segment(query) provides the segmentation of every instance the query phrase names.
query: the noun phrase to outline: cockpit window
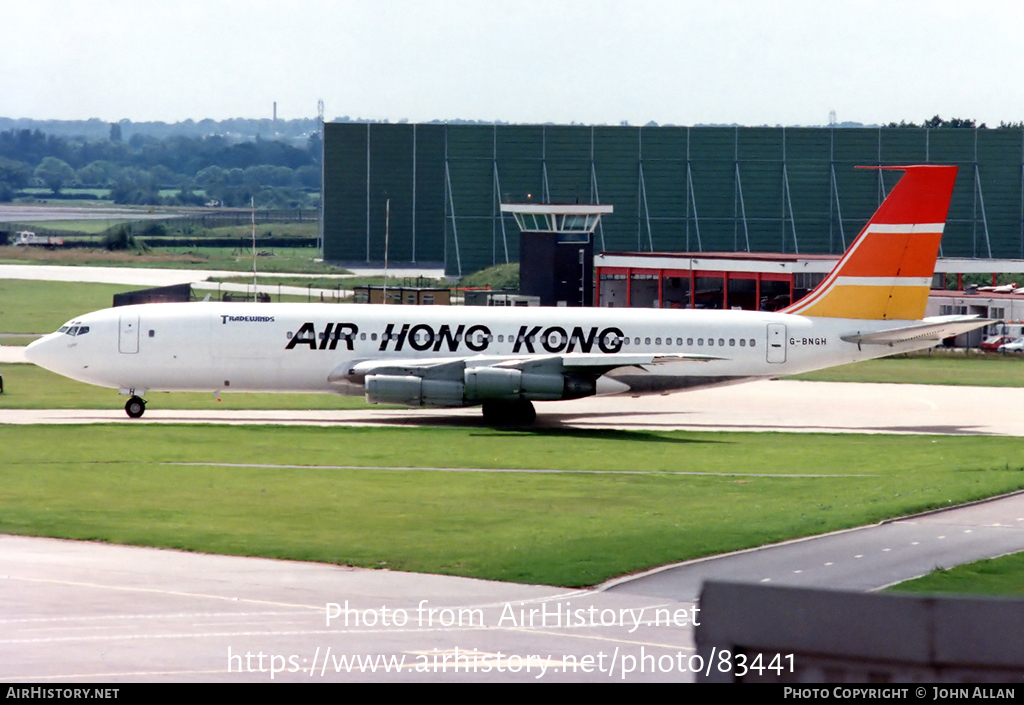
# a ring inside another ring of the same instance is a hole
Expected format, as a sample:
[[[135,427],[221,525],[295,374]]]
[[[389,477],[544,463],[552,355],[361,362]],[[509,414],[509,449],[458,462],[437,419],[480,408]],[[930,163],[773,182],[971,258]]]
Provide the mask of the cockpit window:
[[[58,329],[57,333],[61,333],[72,336],[79,336],[87,334],[91,329],[87,326],[83,326],[71,324],[67,324]]]

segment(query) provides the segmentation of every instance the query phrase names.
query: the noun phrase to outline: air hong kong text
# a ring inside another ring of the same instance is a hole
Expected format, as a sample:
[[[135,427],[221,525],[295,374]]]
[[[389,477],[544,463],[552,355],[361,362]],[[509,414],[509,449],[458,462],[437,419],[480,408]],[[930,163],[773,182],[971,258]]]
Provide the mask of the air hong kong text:
[[[487,351],[494,339],[491,329],[485,324],[460,325],[456,327],[443,324],[436,328],[428,324],[388,323],[381,337],[378,351],[384,352],[390,349],[396,352],[409,348],[418,352],[457,352],[462,348],[475,353]],[[622,349],[624,334],[618,327],[599,328],[595,326],[588,329],[578,326],[569,329],[558,326],[524,326],[520,326],[516,336],[509,335],[509,342],[513,342],[512,353],[537,353],[540,349],[549,353],[592,352],[595,346],[603,353],[618,353]],[[310,350],[336,350],[343,340],[345,349],[352,351],[359,331],[358,325],[350,322],[326,323],[319,333],[314,322],[305,322],[286,344],[286,351],[307,345]]]

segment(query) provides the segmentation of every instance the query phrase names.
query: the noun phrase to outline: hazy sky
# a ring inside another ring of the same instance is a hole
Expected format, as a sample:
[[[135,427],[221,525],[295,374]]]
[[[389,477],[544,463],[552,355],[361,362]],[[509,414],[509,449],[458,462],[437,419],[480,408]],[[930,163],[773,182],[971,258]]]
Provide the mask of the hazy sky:
[[[991,124],[1024,119],[1024,3],[1014,0],[858,0],[513,0],[163,0],[0,0],[4,47],[0,53],[0,116],[46,119],[163,120],[271,117],[274,100],[281,118],[315,117],[318,99],[324,99],[326,116],[417,121],[460,118],[518,122],[647,123],[825,124],[832,109],[841,121],[872,123],[904,120],[918,122],[933,115],[968,117]]]

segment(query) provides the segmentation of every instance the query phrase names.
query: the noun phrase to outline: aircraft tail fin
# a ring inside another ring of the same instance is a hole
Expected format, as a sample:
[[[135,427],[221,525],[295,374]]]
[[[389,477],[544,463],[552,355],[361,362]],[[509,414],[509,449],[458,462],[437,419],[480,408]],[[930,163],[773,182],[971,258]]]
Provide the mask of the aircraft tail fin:
[[[923,318],[957,172],[957,166],[918,165],[902,167],[878,167],[874,168],[904,170],[905,174],[890,193],[825,280],[807,296],[783,311],[806,316],[871,320],[918,320]]]

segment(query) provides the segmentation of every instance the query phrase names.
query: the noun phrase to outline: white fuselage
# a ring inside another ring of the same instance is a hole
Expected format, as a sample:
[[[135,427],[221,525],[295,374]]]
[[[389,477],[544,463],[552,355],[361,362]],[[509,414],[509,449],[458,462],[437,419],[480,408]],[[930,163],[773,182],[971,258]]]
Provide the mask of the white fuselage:
[[[912,341],[889,346],[861,346],[841,340],[842,336],[886,330],[907,322],[816,318],[777,313],[738,311],[574,308],[511,308],[304,304],[203,303],[134,305],[85,314],[67,325],[89,331],[83,334],[52,333],[29,346],[29,360],[73,379],[138,395],[150,391],[264,392],[361,392],[361,378],[339,376],[338,371],[365,361],[462,360],[467,367],[558,357],[568,364],[578,355],[615,357],[645,353],[663,357],[657,363],[619,366],[601,375],[595,392],[644,394],[788,375],[931,346],[935,341]]]

